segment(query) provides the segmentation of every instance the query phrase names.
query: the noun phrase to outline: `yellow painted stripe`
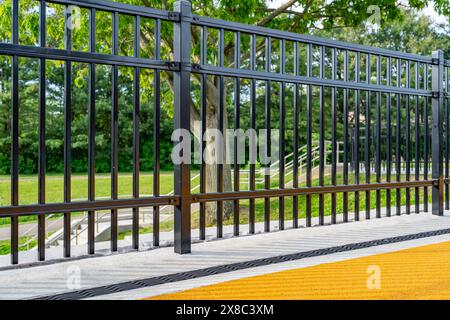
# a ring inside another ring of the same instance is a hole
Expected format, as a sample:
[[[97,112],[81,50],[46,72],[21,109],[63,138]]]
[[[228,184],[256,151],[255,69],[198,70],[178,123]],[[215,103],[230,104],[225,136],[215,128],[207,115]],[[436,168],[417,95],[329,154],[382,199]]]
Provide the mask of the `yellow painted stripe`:
[[[431,245],[337,262],[240,279],[202,287],[171,294],[162,295],[150,298],[163,300],[178,299],[182,300],[197,299],[201,300],[228,299],[271,299],[275,300],[280,299],[450,299],[450,242]]]

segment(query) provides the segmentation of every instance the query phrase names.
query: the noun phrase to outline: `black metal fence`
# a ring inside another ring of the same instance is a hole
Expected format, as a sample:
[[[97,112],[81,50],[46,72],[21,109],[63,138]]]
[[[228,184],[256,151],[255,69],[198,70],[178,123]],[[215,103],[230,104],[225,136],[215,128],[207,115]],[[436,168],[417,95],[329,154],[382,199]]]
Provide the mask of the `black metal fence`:
[[[174,206],[175,252],[188,253],[191,249],[191,205],[199,203],[200,240],[206,237],[206,203],[215,203],[217,238],[223,237],[223,203],[232,202],[232,223],[235,237],[240,234],[241,202],[248,201],[248,233],[255,233],[257,201],[262,201],[264,231],[271,231],[271,198],[278,198],[278,228],[285,229],[286,198],[292,199],[292,227],[298,228],[300,217],[305,214],[305,227],[311,226],[316,212],[321,225],[325,224],[325,217],[331,214],[331,223],[337,223],[338,210],[343,212],[343,222],[350,221],[349,212],[353,212],[354,220],[360,220],[360,198],[365,200],[365,219],[371,219],[371,195],[375,193],[376,218],[382,217],[382,207],[390,217],[393,196],[396,216],[402,213],[402,191],[405,191],[406,214],[410,214],[412,199],[418,214],[422,202],[424,211],[428,211],[428,191],[432,190],[432,212],[437,215],[443,215],[444,191],[447,209],[449,204],[449,136],[447,128],[449,113],[447,108],[450,64],[439,50],[429,57],[357,45],[193,15],[188,1],[178,1],[173,12],[104,1],[76,0],[39,1],[39,46],[27,46],[19,43],[19,0],[12,0],[12,43],[0,43],[0,54],[10,56],[12,60],[11,187],[11,206],[0,208],[0,217],[11,219],[11,263],[19,263],[19,216],[38,215],[38,260],[45,260],[45,215],[64,212],[64,257],[71,257],[71,212],[88,212],[88,254],[95,254],[95,211],[111,210],[111,251],[118,251],[118,209],[131,208],[133,213],[133,249],[139,249],[139,208],[153,207],[153,246],[159,246],[159,207]],[[207,176],[205,163],[200,164],[200,193],[191,193],[191,164],[174,165],[174,195],[160,196],[160,92],[162,71],[173,72],[174,129],[191,130],[192,82],[195,77],[200,84],[199,107],[202,134],[207,130],[208,82],[217,83],[217,128],[223,132],[227,111],[226,86],[232,86],[232,128],[241,129],[241,87],[243,79],[248,82],[249,119],[248,128],[256,129],[261,120],[268,133],[267,146],[271,144],[270,133],[275,121],[280,132],[278,153],[280,160],[276,184],[266,174],[263,188],[256,188],[256,164],[249,165],[249,190],[240,190],[240,168],[236,154],[233,163],[232,190],[224,191],[224,165],[216,165],[216,192],[206,192]],[[20,111],[18,57],[28,57],[40,60],[38,203],[33,205],[19,205],[19,125]],[[64,203],[47,203],[45,197],[46,118],[45,66],[47,60],[62,60],[65,66],[64,195]],[[71,64],[75,62],[87,63],[89,70],[89,133],[88,201],[71,201],[71,147],[72,135]],[[112,66],[111,150],[111,200],[97,200],[95,195],[96,67],[100,65]],[[118,199],[118,134],[118,70],[120,66],[133,67],[133,199]],[[154,132],[153,197],[140,197],[139,173],[140,69],[154,69]],[[89,10],[88,52],[72,50],[71,30],[65,27],[65,49],[46,48],[46,2],[80,7]],[[96,52],[96,16],[100,10],[112,13],[112,51],[109,55]],[[119,19],[121,15],[132,16],[134,23],[134,56],[119,56]],[[142,18],[154,20],[154,58],[143,58],[140,54],[140,22]],[[161,59],[161,21],[173,23],[173,57],[170,61]],[[289,129],[292,134],[293,172],[286,172],[286,133]],[[318,136],[319,162],[317,184],[314,178],[312,152],[314,138]],[[302,144],[306,145],[305,184],[300,184],[299,151]],[[327,181],[325,146],[326,139],[331,140],[331,173]],[[343,163],[338,163],[337,141],[343,142]],[[325,212],[325,198],[330,197],[332,210]],[[208,39],[211,33],[218,35],[213,47]],[[263,87],[264,97],[257,97],[257,88]],[[292,105],[286,106],[287,95],[293,96]],[[292,175],[292,185],[285,184],[287,175]],[[305,200],[304,212],[299,211],[299,202]],[[261,100],[264,104],[262,113],[256,110]],[[292,124],[286,121],[286,113],[292,114]],[[316,196],[318,200],[317,209],[312,203]],[[355,207],[350,208],[350,196]],[[326,128],[332,128],[327,137]],[[273,102],[274,95],[280,100]]]

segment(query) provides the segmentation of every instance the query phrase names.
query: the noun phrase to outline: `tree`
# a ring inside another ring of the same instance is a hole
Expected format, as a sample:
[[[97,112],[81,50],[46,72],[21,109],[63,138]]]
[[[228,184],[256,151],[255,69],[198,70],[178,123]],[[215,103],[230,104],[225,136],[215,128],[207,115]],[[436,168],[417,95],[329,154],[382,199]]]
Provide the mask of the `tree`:
[[[192,0],[192,7],[195,14],[300,33],[327,32],[331,30],[347,30],[361,26],[373,13],[367,10],[372,5],[376,5],[380,10],[380,22],[382,26],[388,25],[401,18],[404,4],[398,0],[286,0],[276,8],[270,8],[270,2],[262,0]],[[96,137],[97,145],[97,171],[104,172],[109,170],[109,133],[110,87],[110,70],[106,67],[100,67],[97,75],[98,113],[103,116],[99,119]],[[86,163],[87,130],[86,111],[87,99],[86,82],[87,70],[86,65],[74,65],[75,93],[73,97],[76,116],[73,123],[75,136],[74,147],[80,152],[74,152],[74,165]],[[50,154],[57,160],[62,151],[61,137],[57,135],[63,123],[61,117],[63,113],[61,97],[63,78],[61,64],[48,63],[49,85],[51,84],[47,99],[53,120],[54,138],[46,142]],[[20,1],[20,30],[21,44],[38,45],[38,1]],[[0,127],[6,138],[0,141],[0,149],[9,155],[9,142],[8,137],[10,118],[7,111],[10,105],[10,88],[6,79],[10,78],[10,59],[2,57],[0,69],[3,80],[0,93],[2,97],[1,105],[2,123]],[[63,48],[64,23],[63,6],[56,4],[48,4],[47,45],[57,48]],[[21,105],[25,113],[36,107],[37,81],[37,70],[36,59],[23,60],[23,70],[29,70],[28,79],[20,82],[29,89],[20,101],[30,101]],[[111,53],[111,14],[99,10],[97,18],[97,52]],[[120,117],[129,117],[132,103],[130,83],[133,77],[132,68],[121,68],[120,73],[121,92]],[[132,17],[120,15],[119,32],[119,46],[121,55],[131,55],[133,44]],[[215,77],[209,77],[207,83],[208,127],[217,128],[218,85]],[[147,19],[141,19],[141,56],[146,57],[154,57],[153,47],[154,39],[153,27],[154,21]],[[0,5],[0,41],[11,42],[11,0],[5,0]],[[169,118],[173,113],[172,73],[162,72],[162,97],[161,102],[165,113]],[[88,10],[82,10],[82,25],[73,34],[73,49],[78,50],[87,50],[88,24]],[[162,23],[161,38],[161,52],[163,59],[173,60],[172,35],[172,27],[170,23]],[[121,0],[121,2],[169,10],[173,8],[173,0]],[[30,150],[27,157],[33,158],[37,153],[37,133],[26,136],[24,130],[20,142],[24,150]],[[234,52],[233,35],[227,33],[225,40],[224,55],[230,66],[233,66]],[[193,28],[192,35],[192,62],[199,62],[199,47],[200,35],[198,29]],[[216,186],[215,174],[217,168],[213,165],[207,165],[206,192],[214,191]],[[122,129],[120,149],[126,150],[130,147],[132,139],[130,126],[123,126]],[[198,97],[198,93],[192,92],[191,122],[200,120]],[[150,108],[143,108],[143,119],[151,119],[151,97],[153,90],[151,86],[143,90],[148,90],[147,100],[143,99],[143,104],[148,104]],[[433,4],[438,12],[450,15],[447,0],[434,0]],[[120,171],[130,170],[131,158],[127,151],[121,154]],[[246,35],[242,34],[241,62],[248,61],[249,41],[244,41]],[[432,1],[426,0],[409,0],[406,4],[410,8],[421,9]],[[231,190],[231,171],[229,166],[225,166],[224,183],[224,190]],[[217,33],[212,28],[208,38],[208,47],[217,48]],[[36,113],[20,124],[24,127],[35,128]],[[215,217],[214,206],[210,204],[207,210],[208,222],[213,222]],[[257,54],[260,58],[264,53],[264,41],[257,41]],[[148,135],[147,141],[151,141],[151,126],[145,121],[143,133]],[[208,61],[216,61],[218,52],[208,49]],[[152,73],[143,73],[143,83],[151,83]],[[163,122],[164,135],[170,135],[170,123]],[[199,78],[196,74],[193,79],[193,88],[198,88]],[[61,171],[61,164],[48,167],[52,171]],[[232,81],[227,81],[225,86],[228,93],[232,87]],[[231,206],[225,206],[225,217],[231,213]],[[152,148],[148,144],[142,147],[149,152]],[[10,163],[2,158],[0,164],[4,162],[6,168]],[[194,130],[194,134],[199,139],[200,132]],[[37,167],[31,167],[29,173],[34,172]],[[223,99],[230,99],[230,95],[225,94]],[[152,162],[146,157],[145,164]],[[275,49],[280,45],[273,43]],[[393,35],[385,34],[386,38]],[[277,54],[274,49],[275,60]],[[50,139],[53,133],[49,132]]]

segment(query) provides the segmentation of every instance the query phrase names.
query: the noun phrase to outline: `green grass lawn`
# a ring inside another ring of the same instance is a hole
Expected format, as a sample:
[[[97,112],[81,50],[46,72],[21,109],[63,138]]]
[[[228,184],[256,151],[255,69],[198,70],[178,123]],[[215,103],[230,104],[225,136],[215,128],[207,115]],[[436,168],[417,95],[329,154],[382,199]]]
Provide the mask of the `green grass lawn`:
[[[37,203],[38,193],[38,184],[37,175],[32,176],[21,176],[19,182],[19,204],[24,205]],[[63,202],[63,177],[60,175],[48,175],[46,181],[46,203],[52,203]],[[87,199],[87,194],[88,180],[86,175],[73,175],[71,184],[73,201],[81,201]],[[108,199],[110,196],[110,186],[111,180],[109,175],[103,174],[96,176],[96,184],[95,186],[97,199]],[[119,174],[119,198],[130,198],[132,194],[132,185],[133,181],[131,173]],[[0,206],[10,206],[10,180],[9,176],[0,176]],[[140,178],[140,192],[141,196],[151,196],[153,189],[153,176],[149,173],[141,173]],[[162,172],[160,176],[160,192],[162,195],[173,191],[173,172]],[[360,192],[360,203],[361,209],[365,208],[365,192]],[[342,213],[342,194],[337,195],[338,203],[337,211]],[[299,212],[302,212],[305,201],[305,196],[299,196]],[[34,216],[21,217],[21,222],[32,221],[37,218]],[[286,215],[291,205],[292,199],[286,197]],[[331,211],[331,201],[325,201],[325,212]],[[278,179],[271,180],[271,188],[278,188]],[[353,208],[353,202],[352,194],[349,195],[349,209]],[[9,224],[9,218],[0,219],[0,224]],[[325,179],[325,185],[331,185],[330,177],[328,175]],[[382,191],[382,205],[386,203],[385,197],[386,191]],[[315,178],[312,182],[313,187],[319,185],[319,180]],[[394,205],[396,193],[392,191],[391,201]],[[240,190],[248,190],[248,186],[241,183]],[[337,175],[338,184],[342,183],[342,174]],[[199,183],[199,179],[195,179],[192,183],[192,187]],[[372,192],[371,198],[373,203],[375,200],[375,192]],[[265,187],[261,184],[257,184],[257,189],[262,189]],[[375,178],[372,174],[370,182],[375,182]],[[406,193],[402,189],[402,198],[405,198]],[[352,185],[354,177],[350,176],[350,183]],[[289,181],[292,175],[288,175],[285,179]],[[410,203],[414,203],[414,198],[412,195]],[[305,183],[300,182],[299,186],[305,186]],[[192,172],[193,177],[199,172]],[[363,174],[359,180],[364,181]],[[325,195],[326,199],[330,198],[330,195]],[[257,204],[264,200],[256,200]],[[275,203],[273,210],[278,208]],[[241,201],[244,207],[246,201]],[[272,199],[272,202],[276,203],[276,199]],[[313,200],[319,197],[314,196]],[[401,177],[403,182],[405,177]],[[259,206],[257,210],[259,213]]]
[[[36,204],[38,197],[38,180],[36,175],[23,175],[19,177],[19,205]],[[64,181],[62,175],[47,175],[46,180],[46,202],[53,203],[63,202],[64,196]],[[71,180],[72,198],[74,201],[81,200],[86,200],[88,195],[88,179],[87,175],[73,175]],[[97,198],[106,198],[110,196],[111,182],[110,175],[106,174],[96,175],[95,191]],[[132,193],[132,187],[133,179],[131,173],[119,174],[119,188],[118,192],[120,197],[131,197]],[[6,206],[10,204],[10,176],[0,176],[0,206]],[[153,191],[153,175],[149,173],[141,173],[140,178],[140,191],[141,195],[151,195]],[[173,190],[173,172],[163,172],[160,174],[161,194],[166,194]]]
[[[248,224],[249,200],[242,200],[240,203],[240,224],[244,225]],[[264,222],[264,199],[257,199],[255,202],[255,218],[256,222]],[[270,219],[274,221],[278,220],[279,210],[279,199],[271,199],[270,204]],[[292,220],[293,216],[293,201],[292,197],[285,197],[285,220]],[[306,197],[302,195],[298,197],[299,218],[306,218]],[[0,243],[0,255],[10,254],[10,241],[3,239]],[[313,218],[318,216],[319,205],[318,196],[313,196],[311,205]],[[325,195],[324,204],[324,212],[326,216],[331,215],[331,195]],[[362,217],[365,213],[366,197],[366,192],[359,192],[360,202],[360,214]],[[336,195],[337,203],[336,210],[338,214],[343,214],[343,196],[341,193]],[[192,230],[199,227],[199,212],[192,212],[191,223]],[[173,221],[165,221],[160,224],[160,232],[173,230]],[[349,192],[348,203],[349,212],[354,212],[355,194]],[[396,190],[391,190],[391,197],[392,215],[395,215],[396,195]],[[376,209],[376,191],[370,192],[370,209]],[[381,207],[386,207],[386,190],[380,191]],[[153,232],[153,226],[141,227],[139,232],[142,234]],[[411,212],[414,213],[415,193],[415,189],[411,189]],[[401,189],[401,204],[406,205],[406,191]],[[131,235],[131,231],[119,233],[119,240],[123,240],[127,236]],[[229,225],[233,224],[232,217],[223,220],[224,225]],[[420,199],[420,203],[423,203],[423,196],[424,188],[419,188]],[[29,240],[29,237],[21,237],[18,242],[22,244]],[[30,248],[38,244],[35,240],[30,243]],[[431,203],[431,188],[429,188],[429,200]],[[20,247],[20,251],[28,249],[25,247]],[[208,227],[214,226],[214,223],[209,223]],[[291,227],[287,224],[286,227]]]
[[[10,240],[0,240],[0,255],[4,255],[12,253],[11,252]],[[20,246],[21,245],[25,244],[27,241],[31,239],[31,237],[20,237],[19,239],[19,251],[24,251],[28,249],[27,246]],[[32,240],[29,244],[29,248],[34,248],[37,244],[37,240]]]
[[[36,203],[37,195],[37,176],[23,176],[20,180],[19,190],[20,204],[26,204]],[[47,179],[47,202],[62,202],[63,178],[59,175],[49,175]],[[87,189],[87,176],[73,175],[72,180],[72,191],[73,199],[85,200]],[[110,177],[106,175],[97,175],[96,180],[96,194],[98,198],[109,196],[110,188]],[[132,174],[119,174],[119,191],[120,197],[130,197],[132,190]],[[10,177],[0,176],[0,206],[9,205]],[[167,194],[173,190],[173,172],[162,172],[161,177],[161,194]],[[141,174],[140,179],[141,195],[152,195],[153,180],[151,174]],[[249,200],[240,200],[240,224],[248,224]],[[258,223],[264,221],[264,199],[256,199],[255,219]],[[279,211],[279,198],[271,198],[270,203],[270,214],[271,220],[278,221]],[[292,220],[293,215],[293,197],[285,197],[285,220]],[[298,210],[300,218],[304,218],[306,214],[306,195],[298,195]],[[366,201],[366,191],[359,192],[359,207],[361,216],[365,215]],[[319,208],[319,196],[315,194],[312,198],[312,209],[310,214],[314,217],[318,216]],[[324,195],[324,215],[331,215],[331,195]],[[336,197],[337,201],[336,211],[338,215],[343,213],[343,193],[338,193]],[[169,231],[173,229],[173,221],[165,221],[160,224],[160,231]],[[9,241],[0,241],[0,254],[9,254]],[[354,211],[355,193],[351,191],[348,198],[348,204],[349,212]],[[370,191],[370,209],[376,209],[376,191]],[[192,212],[192,228],[198,228],[199,224],[198,212]],[[391,198],[392,214],[395,214],[396,196],[396,190],[391,190]],[[411,189],[410,203],[412,207],[410,212],[414,212],[415,194],[415,189]],[[380,191],[381,206],[386,207],[386,190]],[[19,218],[21,223],[35,220],[37,216],[27,216]],[[401,204],[406,205],[406,189],[401,189]],[[140,233],[152,233],[154,229],[150,226],[141,228]],[[2,218],[0,222],[5,228],[10,222],[10,218]],[[224,224],[229,225],[233,223],[232,217],[225,217]],[[421,203],[423,202],[424,188],[418,189]],[[118,235],[121,240],[132,232],[125,232]],[[272,188],[278,188],[278,181],[271,181]],[[319,185],[319,180],[315,178],[312,182],[313,187]],[[22,236],[19,243],[24,243],[30,238]],[[324,179],[325,185],[331,184],[329,176]],[[338,174],[338,183],[342,183],[342,175]],[[246,185],[241,185],[241,190],[247,190]],[[429,188],[429,200],[431,202],[431,188]],[[262,189],[264,185],[257,185],[257,189]],[[371,182],[375,182],[375,178],[372,174]],[[353,183],[353,176],[349,183]],[[214,226],[213,222],[207,226]],[[365,178],[361,176],[361,182]],[[198,183],[197,179],[193,184]],[[193,172],[193,176],[198,172]],[[289,177],[285,177],[288,182]],[[299,185],[304,186],[304,182]],[[22,250],[27,249],[23,246]],[[80,215],[85,213],[76,213]]]
[[[38,180],[36,175],[21,175],[19,181],[19,205],[36,204],[38,199]],[[63,202],[63,198],[64,187],[62,175],[48,175],[46,178],[46,203],[56,203]],[[73,175],[71,180],[72,194],[73,201],[78,201],[87,200],[88,190],[88,180],[87,175]],[[95,191],[97,199],[108,198],[110,197],[111,182],[110,175],[104,174],[96,175]],[[119,198],[131,198],[133,179],[131,174],[126,173],[124,174],[119,174]],[[10,206],[10,176],[0,176],[0,206]],[[153,192],[153,175],[149,173],[141,173],[140,178],[140,194],[143,196],[151,196]],[[166,194],[173,191],[173,172],[161,172],[160,177],[160,194]],[[20,218],[20,222],[32,221],[36,220],[36,216],[26,216]],[[0,225],[9,224],[9,218],[1,218]]]

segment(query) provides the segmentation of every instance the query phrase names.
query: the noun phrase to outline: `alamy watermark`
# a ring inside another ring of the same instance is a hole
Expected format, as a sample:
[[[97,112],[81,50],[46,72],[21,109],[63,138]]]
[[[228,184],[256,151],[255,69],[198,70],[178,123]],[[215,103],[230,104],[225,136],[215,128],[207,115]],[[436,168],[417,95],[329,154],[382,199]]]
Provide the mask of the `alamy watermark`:
[[[69,5],[66,9],[66,15],[68,15],[67,19],[66,20],[66,28],[73,31],[74,30],[79,29],[81,26],[81,8],[75,5]]]
[[[172,132],[172,140],[175,144],[171,156],[174,164],[205,164],[209,165],[220,164],[259,164],[265,167],[276,166],[279,160],[279,129],[270,129],[270,137],[268,137],[269,131],[265,129],[250,129],[246,130],[240,129],[227,129],[222,131],[210,128],[205,130],[201,137],[195,137],[189,130],[183,129],[177,129]],[[194,122],[194,132],[200,132],[201,122]],[[203,149],[203,141],[206,145]]]
[[[369,275],[366,282],[367,288],[370,290],[377,290],[381,289],[381,268],[377,265],[369,265],[367,269],[367,274],[369,274]]]
[[[67,289],[72,290],[77,290],[81,288],[81,268],[77,265],[70,265],[66,270],[67,277],[66,281],[66,285]]]

